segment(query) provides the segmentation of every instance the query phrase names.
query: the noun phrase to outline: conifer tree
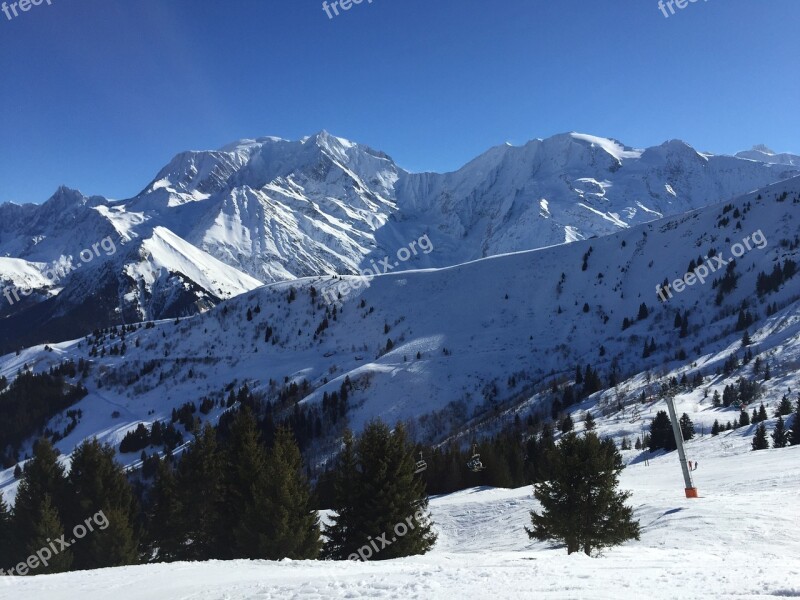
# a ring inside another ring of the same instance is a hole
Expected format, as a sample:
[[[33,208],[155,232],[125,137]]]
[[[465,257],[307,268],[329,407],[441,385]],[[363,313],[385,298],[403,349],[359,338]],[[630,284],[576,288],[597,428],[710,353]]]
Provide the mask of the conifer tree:
[[[169,562],[177,560],[183,555],[183,511],[174,471],[167,459],[159,461],[152,492],[148,523],[147,547],[154,559],[160,562]]]
[[[63,520],[71,527],[101,513],[109,523],[103,529],[95,528],[85,541],[75,546],[73,568],[80,570],[128,565],[138,563],[139,530],[137,524],[139,509],[123,468],[114,460],[115,450],[109,445],[102,445],[94,439],[83,443],[73,452],[71,467],[67,482],[68,500]]]
[[[2,492],[0,492],[0,569],[5,569],[11,567],[17,557],[14,556],[13,551],[14,547],[13,540],[12,517],[10,509],[4,500]]]
[[[650,442],[649,447],[652,453],[659,449],[663,449],[670,451],[677,449],[677,447],[670,419],[665,411],[659,411],[651,423],[650,432]]]
[[[60,522],[61,517],[59,504],[63,506],[66,482],[63,466],[59,463],[55,449],[45,437],[34,443],[33,458],[26,465],[18,487],[13,517],[13,525],[16,548],[28,548],[37,535],[37,523],[44,511],[45,498],[49,504],[48,512],[53,512],[56,520]]]
[[[775,428],[772,434],[773,448],[785,448],[788,442],[788,435],[786,430],[784,421],[782,416],[779,416],[777,420]]]
[[[768,417],[765,407],[763,403],[761,403],[759,410],[758,417],[759,415],[759,422],[767,421]]]
[[[790,401],[788,396],[784,394],[776,411],[776,416],[787,416],[792,414],[793,409]]]
[[[332,524],[326,528],[325,533],[327,540],[324,545],[323,553],[326,557],[338,560],[345,560],[359,549],[367,535],[361,531],[361,523],[358,513],[361,501],[357,487],[359,476],[355,450],[355,438],[350,430],[346,430],[343,439],[343,447],[336,461],[336,468],[334,473],[333,496],[333,508],[335,513],[331,518]]]
[[[177,478],[183,512],[184,532],[185,539],[182,548],[182,559],[193,560],[209,560],[223,557],[224,553],[220,543],[221,535],[221,517],[225,512],[223,501],[223,484],[221,459],[217,443],[215,430],[208,422],[203,429],[196,432],[196,436],[185,453],[179,465]]]
[[[765,423],[761,422],[757,428],[752,443],[752,450],[761,450],[769,448]]]
[[[720,434],[721,428],[718,420],[715,419],[711,429],[711,436],[716,436]]]
[[[360,548],[378,548],[373,550],[364,550],[360,557],[371,560],[383,560],[425,553],[434,545],[436,538],[428,512],[424,478],[415,475],[414,446],[407,440],[405,429],[399,424],[393,432],[383,423],[375,421],[368,424],[356,443],[345,441],[345,449],[339,463],[337,478],[336,508],[340,516],[326,532],[329,539],[325,554],[334,558],[353,558]],[[395,539],[387,546],[376,539]],[[400,535],[397,524],[403,524],[405,532]],[[349,483],[351,488],[343,489]]]
[[[789,441],[790,445],[794,446],[796,445],[800,445],[800,397],[798,397],[797,403],[792,423],[792,432]]]
[[[318,515],[312,506],[310,486],[304,474],[301,454],[291,430],[281,427],[277,432],[273,446],[268,455],[267,462],[267,479],[269,486],[266,498],[269,518],[266,540],[265,558],[273,560],[288,558],[297,560],[318,558],[321,548],[321,533]]]
[[[51,541],[59,539],[65,532],[57,511],[49,495],[45,494],[38,507],[31,533],[24,546],[26,556],[33,556],[42,548],[49,547]],[[36,575],[58,573],[68,571],[72,566],[73,558],[71,548],[59,548],[49,560],[47,565],[42,564],[34,571],[29,573]]]
[[[228,558],[238,558],[261,559],[266,558],[264,547],[268,521],[270,517],[266,504],[269,485],[267,478],[267,463],[266,450],[259,436],[257,423],[251,411],[246,407],[237,412],[231,425],[230,438],[224,457],[224,487],[226,512],[221,516],[225,524],[222,528],[222,546],[228,554]]]
[[[581,437],[572,432],[564,436],[555,450],[551,451],[552,476],[550,480],[534,485],[534,496],[542,505],[541,513],[531,512],[532,529],[525,528],[530,537],[541,541],[556,540],[565,544],[569,554],[581,551],[588,555],[605,547],[621,544],[630,539],[639,539],[639,523],[633,520],[633,510],[625,504],[631,493],[618,491],[619,475],[623,468],[622,459],[614,444],[609,440],[601,441],[595,433],[590,432]]]
[[[679,420],[679,422],[682,434],[684,440],[690,440],[694,438],[695,434],[695,429],[693,423],[691,419],[687,413],[683,413],[683,414]]]
[[[747,412],[746,409],[742,408],[740,412],[739,421],[739,422],[741,426],[745,426],[750,425],[751,419],[750,420],[750,416]]]
[[[560,428],[561,432],[565,434],[573,430],[574,426],[573,420],[570,415],[566,415],[560,424]]]
[[[586,431],[593,431],[596,427],[596,423],[594,418],[591,413],[587,411],[584,420],[584,426]]]

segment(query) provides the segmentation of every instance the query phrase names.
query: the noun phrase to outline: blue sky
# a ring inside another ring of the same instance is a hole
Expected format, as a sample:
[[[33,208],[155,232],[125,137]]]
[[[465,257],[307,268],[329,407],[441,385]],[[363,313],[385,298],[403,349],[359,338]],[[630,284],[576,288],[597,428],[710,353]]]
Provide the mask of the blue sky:
[[[239,138],[272,135],[296,139],[323,129],[384,151],[409,170],[452,170],[495,144],[515,143],[572,130],[617,138],[632,146],[648,146],[679,137],[701,149],[728,154],[764,142],[779,151],[800,152],[800,35],[800,3],[795,0],[711,0],[695,2],[665,19],[655,0],[498,0],[367,0],[330,20],[318,0],[49,0],[9,21],[0,11],[0,201],[43,202],[63,183],[87,193],[123,198],[137,194],[172,156],[181,150],[217,148]]]

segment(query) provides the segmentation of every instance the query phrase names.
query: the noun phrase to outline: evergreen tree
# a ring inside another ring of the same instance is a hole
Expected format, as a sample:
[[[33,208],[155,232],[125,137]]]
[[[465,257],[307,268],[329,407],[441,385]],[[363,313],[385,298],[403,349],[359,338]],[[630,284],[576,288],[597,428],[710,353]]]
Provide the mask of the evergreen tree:
[[[712,436],[716,436],[720,434],[721,428],[719,422],[715,419],[711,429],[711,434]]]
[[[776,416],[789,416],[794,411],[788,396],[784,394],[776,411]]]
[[[768,417],[764,404],[762,403],[760,406],[758,415],[759,419],[759,422],[767,421]]]
[[[0,569],[6,569],[12,566],[12,563],[16,565],[15,558],[13,551],[14,549],[13,539],[12,518],[9,506],[5,503],[2,492],[0,492]]]
[[[32,528],[31,533],[24,546],[26,556],[32,556],[41,549],[49,546],[51,541],[59,539],[65,532],[62,523],[49,495],[45,494],[38,508],[35,522]],[[71,548],[67,548],[53,554],[47,565],[40,564],[38,568],[29,574],[39,575],[64,572],[71,569],[73,558]]]
[[[65,509],[64,521],[71,527],[101,513],[109,523],[102,529],[97,528],[80,544],[75,545],[73,568],[81,570],[137,564],[139,535],[137,523],[139,509],[123,468],[114,460],[115,450],[109,445],[102,445],[94,439],[83,443],[73,452],[71,467],[67,482],[69,500]]]
[[[222,463],[217,443],[215,430],[208,422],[203,429],[197,432],[196,436],[185,453],[179,465],[177,479],[183,508],[184,538],[181,558],[189,560],[205,560],[223,558],[224,552],[220,542],[221,538],[222,516],[225,512],[223,497]]]
[[[151,506],[148,516],[148,525],[147,546],[153,559],[160,562],[169,562],[177,560],[183,555],[183,510],[174,472],[168,460],[160,460],[157,465],[155,480],[151,494]]]
[[[793,418],[792,427],[792,431],[789,442],[791,446],[800,445],[800,397],[798,397],[797,403],[795,411]]]
[[[584,420],[584,426],[586,431],[593,431],[596,427],[596,423],[594,418],[591,413],[587,411]]]
[[[560,428],[561,432],[565,434],[573,430],[574,426],[573,420],[570,415],[566,415],[560,424]]]
[[[695,429],[693,423],[691,419],[687,413],[683,413],[683,414],[679,420],[679,422],[682,434],[684,440],[690,440],[694,438],[695,434]]]
[[[739,422],[741,426],[745,426],[750,425],[751,419],[750,420],[750,416],[747,412],[746,409],[742,408],[740,414],[739,418]]]
[[[650,432],[650,442],[649,446],[651,453],[659,449],[664,449],[668,451],[676,450],[677,447],[670,419],[666,411],[659,411],[651,423]]]
[[[354,553],[363,548],[362,559],[381,560],[426,553],[437,540],[427,510],[424,479],[415,475],[414,447],[408,442],[404,428],[399,425],[392,431],[383,423],[376,421],[368,424],[357,442],[345,440],[345,450],[340,458],[337,476],[335,507],[340,515],[326,532],[330,540],[326,545],[326,555],[332,558],[353,558]],[[388,546],[375,542],[384,537],[395,540]],[[402,523],[405,534],[397,529]]]
[[[225,523],[222,529],[223,540],[221,545],[228,553],[228,558],[238,558],[261,559],[266,558],[265,539],[270,516],[267,506],[267,497],[270,483],[267,477],[267,461],[266,450],[259,437],[257,422],[249,408],[244,408],[236,413],[230,428],[230,439],[224,457],[224,485],[226,510],[222,518]]]
[[[267,501],[269,520],[266,538],[265,558],[273,560],[288,558],[299,560],[317,558],[321,548],[321,533],[318,515],[312,506],[310,486],[304,474],[301,454],[291,431],[286,428],[279,428],[267,461],[267,479],[269,483]]]
[[[622,459],[614,444],[609,440],[601,441],[595,433],[589,432],[584,437],[571,433],[563,437],[556,450],[551,451],[552,476],[550,480],[534,485],[534,497],[543,505],[541,514],[531,511],[532,529],[525,528],[529,536],[538,540],[556,540],[564,543],[569,554],[580,551],[588,555],[594,550],[621,544],[629,539],[639,539],[639,523],[633,520],[633,510],[624,504],[631,494],[618,491],[619,475],[623,468]]]
[[[41,514],[53,512],[56,521],[61,521],[59,505],[63,505],[66,483],[66,479],[63,466],[58,462],[56,451],[46,438],[42,438],[34,444],[32,459],[27,462],[18,488],[14,510],[13,523],[15,548],[28,548],[39,533],[37,527]],[[45,499],[49,505],[46,512],[44,507]]]
[[[769,448],[765,423],[761,422],[757,428],[752,443],[752,450],[761,450]]]
[[[772,434],[773,448],[785,448],[788,442],[788,435],[786,430],[784,421],[782,416],[779,416],[777,420],[775,428]]]
[[[367,536],[362,534],[360,527],[360,520],[358,514],[360,499],[357,486],[359,476],[355,450],[355,440],[350,430],[346,430],[343,439],[343,447],[336,461],[336,469],[334,473],[333,496],[333,503],[331,507],[335,510],[335,514],[331,517],[332,524],[324,530],[327,538],[323,551],[325,556],[339,560],[344,560],[353,553],[357,551]]]

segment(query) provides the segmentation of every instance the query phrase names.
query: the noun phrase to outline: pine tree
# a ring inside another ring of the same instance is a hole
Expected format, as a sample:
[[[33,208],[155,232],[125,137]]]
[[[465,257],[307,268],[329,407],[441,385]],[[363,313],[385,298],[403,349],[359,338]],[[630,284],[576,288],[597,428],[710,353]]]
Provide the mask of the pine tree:
[[[682,434],[684,440],[690,440],[694,438],[695,434],[695,429],[693,423],[691,419],[687,413],[683,413],[683,414],[679,420],[679,422]]]
[[[651,453],[659,449],[664,449],[668,451],[676,450],[677,447],[671,422],[669,417],[665,411],[659,411],[651,423],[650,432],[650,442],[649,446]]]
[[[65,532],[62,523],[49,495],[45,494],[38,508],[35,522],[32,528],[31,535],[27,540],[24,547],[26,556],[35,555],[40,549],[50,546],[50,541],[59,539]],[[58,553],[54,552],[47,565],[41,564],[35,571],[30,573],[38,575],[64,572],[70,570],[73,560],[71,548],[59,549]]]
[[[570,415],[566,415],[562,421],[560,425],[560,431],[565,434],[573,430],[574,426],[573,420]]]
[[[0,492],[0,569],[6,569],[12,566],[12,564],[16,564],[15,557],[13,552],[14,548],[13,540],[12,517],[9,506],[5,503],[2,492]]]
[[[594,418],[591,413],[587,411],[584,420],[584,426],[586,431],[593,431],[596,427],[596,423]]]
[[[312,507],[310,486],[303,472],[303,466],[300,451],[291,431],[286,428],[279,428],[267,460],[267,480],[269,484],[267,499],[267,505],[269,517],[265,558],[273,560],[288,558],[297,560],[318,558],[321,547],[321,534],[319,520],[316,510]]]
[[[784,394],[776,411],[776,416],[789,416],[794,411],[788,396]]]
[[[183,555],[183,511],[174,471],[167,460],[160,460],[156,472],[155,480],[151,494],[151,508],[148,515],[148,523],[147,546],[153,559],[161,562],[169,562],[177,560]]]
[[[206,560],[224,557],[224,551],[220,544],[221,534],[221,518],[225,511],[223,500],[222,462],[218,448],[215,430],[208,422],[203,429],[197,432],[196,436],[185,453],[178,467],[178,486],[181,496],[181,504],[184,508],[183,517],[185,542],[182,547],[182,559],[193,560]]]
[[[349,558],[360,557],[356,554],[361,548],[361,559],[382,560],[426,553],[436,541],[427,507],[424,479],[415,475],[414,446],[408,442],[404,428],[399,425],[392,431],[383,423],[376,421],[368,424],[356,443],[345,441],[345,451],[340,459],[337,480],[336,508],[340,516],[326,532],[329,541],[326,545],[326,554],[332,558]],[[394,540],[387,546],[375,540],[387,538]],[[349,489],[342,489],[349,483]]]
[[[324,546],[323,553],[326,557],[339,560],[345,560],[358,550],[367,536],[360,531],[361,524],[358,514],[360,503],[359,491],[357,487],[359,476],[355,450],[355,438],[350,430],[346,430],[343,439],[343,447],[336,461],[336,468],[334,473],[333,496],[333,508],[335,513],[331,518],[331,525],[324,530],[327,540]]]
[[[792,427],[792,432],[790,438],[790,445],[794,446],[796,445],[800,445],[800,397],[798,397],[797,403],[795,411],[793,418]]]
[[[81,570],[137,564],[139,535],[137,524],[139,509],[123,468],[114,461],[115,449],[109,445],[102,445],[95,439],[83,443],[73,452],[70,472],[67,481],[68,502],[65,511],[64,519],[69,526],[82,523],[88,518],[102,513],[109,524],[101,530],[96,527],[84,542],[75,546],[73,568]]]
[[[751,420],[750,416],[744,408],[742,408],[740,412],[739,421],[739,422],[741,426],[745,426],[750,425]]]
[[[592,551],[620,544],[630,539],[639,539],[639,523],[633,520],[633,510],[625,504],[631,493],[618,491],[619,475],[623,468],[621,456],[611,440],[601,441],[595,433],[589,432],[584,437],[571,433],[564,436],[555,450],[551,451],[552,476],[550,480],[534,485],[534,496],[542,505],[541,514],[531,511],[532,529],[525,528],[530,537],[539,540],[556,540],[564,543],[569,554],[580,551],[590,556]]]
[[[761,422],[757,428],[752,443],[752,450],[761,450],[769,448],[765,423]]]
[[[58,461],[56,451],[45,437],[34,443],[32,459],[27,462],[18,488],[14,510],[13,523],[16,548],[28,548],[37,535],[37,524],[43,512],[45,498],[50,505],[49,510],[55,513],[56,520],[61,521],[60,508],[64,503],[66,480],[63,467]]]
[[[711,429],[711,434],[712,436],[716,436],[720,434],[721,428],[719,422],[715,419]]]
[[[759,422],[763,422],[767,420],[768,416],[764,405],[763,402],[760,406],[758,415],[759,419]]]
[[[788,435],[786,430],[784,421],[782,416],[779,416],[777,420],[775,428],[772,434],[773,448],[785,448],[788,442]]]
[[[223,521],[221,546],[226,550],[228,558],[238,558],[261,559],[266,558],[265,543],[264,537],[268,528],[269,515],[266,503],[270,485],[267,479],[267,460],[266,449],[260,439],[256,421],[249,408],[244,408],[236,413],[230,429],[230,439],[224,457],[224,502],[226,510],[222,517]]]

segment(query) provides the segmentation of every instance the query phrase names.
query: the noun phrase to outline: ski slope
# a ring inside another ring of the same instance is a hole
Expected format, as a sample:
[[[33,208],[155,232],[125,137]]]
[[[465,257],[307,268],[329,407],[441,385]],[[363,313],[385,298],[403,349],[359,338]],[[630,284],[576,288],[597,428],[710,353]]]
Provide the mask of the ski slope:
[[[729,442],[722,436],[689,442],[689,455],[701,463],[694,475],[702,498],[687,501],[675,452],[631,465],[623,472],[621,487],[634,493],[629,501],[642,525],[642,540],[604,551],[600,557],[568,556],[563,548],[530,541],[522,528],[529,523],[528,511],[537,506],[528,487],[515,490],[473,489],[431,500],[431,509],[440,537],[433,551],[425,556],[370,563],[314,561],[246,561],[160,564],[14,579],[0,584],[0,599],[17,600],[108,600],[216,600],[401,598],[406,599],[503,599],[532,598],[612,600],[647,597],[652,600],[680,598],[775,598],[800,597],[800,540],[797,535],[800,487],[800,447],[749,453],[739,444],[735,455],[723,454]]]

